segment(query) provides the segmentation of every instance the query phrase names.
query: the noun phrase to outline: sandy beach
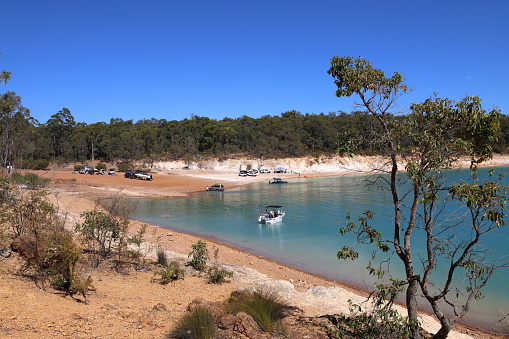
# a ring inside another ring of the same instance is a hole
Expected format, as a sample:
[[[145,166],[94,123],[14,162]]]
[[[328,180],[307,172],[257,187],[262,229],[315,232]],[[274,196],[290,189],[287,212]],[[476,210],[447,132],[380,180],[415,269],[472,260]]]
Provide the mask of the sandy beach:
[[[67,337],[78,338],[147,338],[164,337],[192,300],[199,298],[209,301],[224,301],[232,291],[241,287],[259,285],[276,287],[290,304],[302,309],[309,316],[347,312],[349,299],[361,301],[366,293],[345,285],[303,272],[256,255],[207,239],[208,248],[211,254],[218,248],[217,262],[213,258],[212,262],[236,272],[231,282],[221,285],[207,284],[205,279],[189,275],[182,280],[164,286],[151,282],[153,271],[134,271],[124,275],[119,275],[106,267],[91,272],[95,289],[88,298],[88,304],[79,303],[50,289],[38,289],[32,281],[16,274],[21,262],[14,257],[4,261],[0,266],[0,337],[25,338]],[[255,177],[239,177],[237,171],[193,170],[160,167],[153,175],[154,181],[125,179],[122,172],[115,176],[78,174],[68,168],[59,170],[37,171],[38,175],[53,179],[50,188],[52,201],[59,206],[59,212],[68,216],[70,225],[79,220],[81,212],[93,209],[99,200],[113,195],[162,197],[169,198],[185,197],[194,192],[202,191],[214,182],[221,182],[227,189],[257,181],[267,181],[274,175],[266,174]],[[146,234],[148,257],[154,256],[156,246],[163,247],[171,257],[184,259],[199,237],[150,225]],[[463,326],[451,334],[450,338],[501,338]],[[334,169],[336,171],[285,173],[277,176],[288,179],[296,177],[342,175],[355,171]],[[429,315],[423,315],[421,322],[429,332],[437,331],[438,325]],[[130,232],[136,232],[141,225],[134,221]],[[499,164],[507,164],[505,157]]]

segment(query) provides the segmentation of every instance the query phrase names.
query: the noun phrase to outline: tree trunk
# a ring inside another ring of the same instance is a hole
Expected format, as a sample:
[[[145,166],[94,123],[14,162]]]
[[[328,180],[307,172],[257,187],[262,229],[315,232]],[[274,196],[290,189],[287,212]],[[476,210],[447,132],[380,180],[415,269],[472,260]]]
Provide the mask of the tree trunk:
[[[443,324],[442,325],[442,326],[438,332],[433,336],[433,339],[446,339],[451,329],[450,326]]]
[[[406,301],[408,316],[409,320],[414,321],[416,324],[418,320],[418,307],[416,298],[418,287],[418,281],[415,277],[410,279],[408,287],[406,291]],[[420,326],[416,326],[412,328],[412,339],[421,339],[420,332]]]

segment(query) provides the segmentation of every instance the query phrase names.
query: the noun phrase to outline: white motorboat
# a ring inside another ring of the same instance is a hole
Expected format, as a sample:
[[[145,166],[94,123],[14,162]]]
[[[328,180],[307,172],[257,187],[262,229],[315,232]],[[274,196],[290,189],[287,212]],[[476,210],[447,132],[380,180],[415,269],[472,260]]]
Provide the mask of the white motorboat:
[[[268,205],[270,206],[266,206],[266,208],[265,212],[266,213],[260,212],[258,218],[258,222],[263,224],[281,222],[285,214],[284,209],[283,211],[283,206],[277,205]]]

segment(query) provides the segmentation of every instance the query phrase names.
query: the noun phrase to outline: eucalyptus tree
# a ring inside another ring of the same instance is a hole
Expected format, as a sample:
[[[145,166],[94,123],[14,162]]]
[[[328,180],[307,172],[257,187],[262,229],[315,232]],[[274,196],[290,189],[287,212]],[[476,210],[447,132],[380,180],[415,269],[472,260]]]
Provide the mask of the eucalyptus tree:
[[[0,165],[3,169],[7,166],[14,166],[15,162],[21,158],[23,154],[30,152],[30,138],[33,133],[35,120],[30,115],[29,110],[22,105],[21,98],[13,92],[6,92],[0,96],[0,143],[2,146],[0,152]]]
[[[498,109],[487,112],[481,108],[481,100],[475,96],[465,98],[458,102],[433,97],[422,103],[412,105],[410,114],[403,119],[395,114],[397,100],[409,90],[400,74],[396,72],[390,78],[363,58],[333,57],[328,72],[333,78],[337,87],[336,96],[340,97],[356,95],[360,100],[359,106],[364,107],[381,125],[381,133],[377,138],[388,161],[387,171],[389,176],[379,176],[391,193],[393,208],[392,234],[387,238],[370,223],[374,212],[368,211],[355,222],[348,221],[340,230],[341,235],[352,231],[357,237],[357,243],[351,246],[344,246],[337,254],[339,259],[353,259],[358,256],[356,245],[369,244],[375,245],[374,260],[378,251],[388,252],[392,249],[404,267],[404,277],[391,279],[392,290],[404,289],[410,324],[418,321],[418,308],[417,295],[422,294],[433,310],[442,326],[433,338],[446,338],[455,323],[468,312],[471,302],[481,296],[481,290],[496,269],[503,265],[496,259],[490,259],[482,245],[483,238],[504,224],[507,189],[497,178],[490,177],[482,182],[476,175],[477,165],[492,157],[491,146],[496,140],[500,115]],[[472,175],[459,183],[448,184],[442,175],[442,169],[450,167],[460,156],[468,156],[471,162]],[[443,215],[443,205],[453,203],[466,210],[465,214]],[[373,260],[368,267],[370,273],[381,278],[386,272],[386,266],[376,265]],[[433,280],[433,274],[439,265],[446,272],[444,280]],[[420,338],[419,329],[415,326],[411,329],[413,338]],[[420,240],[425,253],[418,252],[416,245]]]
[[[76,125],[76,122],[69,109],[64,107],[64,108],[51,116],[43,126],[43,130],[45,131],[46,139],[50,146],[51,155],[54,157],[61,157],[69,159],[73,157],[73,149],[71,143],[71,136]]]

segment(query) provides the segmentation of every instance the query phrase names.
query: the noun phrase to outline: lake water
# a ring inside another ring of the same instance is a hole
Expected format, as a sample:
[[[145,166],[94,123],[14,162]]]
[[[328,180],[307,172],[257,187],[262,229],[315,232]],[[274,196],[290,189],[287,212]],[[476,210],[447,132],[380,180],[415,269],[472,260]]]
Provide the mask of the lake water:
[[[208,192],[196,193],[190,198],[179,198],[137,199],[137,208],[130,217],[167,228],[204,236],[329,279],[349,284],[367,290],[372,290],[373,280],[365,270],[371,247],[358,248],[364,250],[357,261],[339,261],[335,255],[342,246],[354,244],[353,236],[341,236],[338,231],[344,224],[348,213],[355,218],[368,208],[376,213],[372,223],[389,236],[393,207],[388,193],[374,185],[367,185],[367,176],[353,176],[295,179],[284,185],[270,185],[266,182],[252,184],[220,192]],[[501,330],[497,322],[500,310],[509,311],[509,296],[506,283],[509,279],[509,269],[502,269],[493,277],[484,290],[485,298],[474,304],[464,321],[470,324],[492,330]],[[286,213],[283,222],[271,225],[261,225],[257,223],[258,212],[265,210],[265,205],[284,205]],[[502,229],[486,240],[488,247],[499,254],[509,255],[505,239],[509,234],[509,229]],[[401,272],[401,264],[394,256],[390,270],[395,273]],[[453,178],[469,176],[467,171],[453,172]]]

